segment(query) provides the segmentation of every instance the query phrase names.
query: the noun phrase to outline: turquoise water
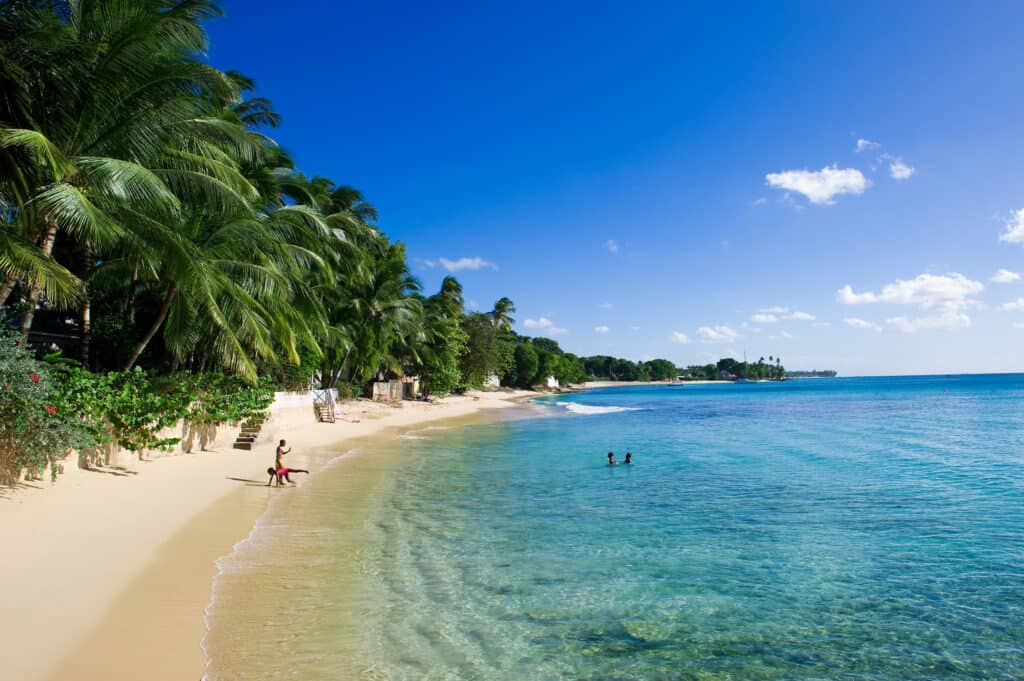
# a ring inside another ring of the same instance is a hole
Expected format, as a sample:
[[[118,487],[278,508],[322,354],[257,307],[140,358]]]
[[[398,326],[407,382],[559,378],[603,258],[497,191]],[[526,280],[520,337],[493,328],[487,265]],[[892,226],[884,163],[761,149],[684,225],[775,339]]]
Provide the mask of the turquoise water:
[[[815,380],[749,385],[617,388],[541,400],[537,418],[451,430],[423,431],[402,443],[409,451],[374,502],[366,523],[361,586],[370,604],[355,635],[373,668],[362,676],[391,679],[871,679],[1021,679],[1024,671],[1024,375]],[[331,656],[321,649],[302,678],[333,678]],[[309,629],[330,615],[322,592],[311,598]],[[635,465],[606,466],[608,449],[620,460],[631,449]],[[320,531],[331,525],[330,514],[316,517]]]

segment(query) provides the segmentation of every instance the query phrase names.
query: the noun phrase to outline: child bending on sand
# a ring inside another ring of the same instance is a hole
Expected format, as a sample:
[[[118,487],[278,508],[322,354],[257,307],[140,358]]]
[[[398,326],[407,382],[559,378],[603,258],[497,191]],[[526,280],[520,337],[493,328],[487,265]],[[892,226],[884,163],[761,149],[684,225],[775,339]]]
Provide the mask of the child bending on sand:
[[[308,470],[300,469],[290,469],[286,467],[283,460],[283,456],[289,453],[291,449],[285,449],[286,441],[282,438],[276,450],[275,464],[274,468],[268,468],[268,473],[271,477],[267,486],[270,486],[275,474],[277,478],[277,486],[280,486],[285,481],[294,484],[289,477],[289,473],[308,473]]]
[[[277,486],[281,486],[284,481],[294,484],[294,482],[290,480],[289,473],[309,473],[309,471],[304,469],[291,469],[287,468],[275,469],[271,466],[267,471],[269,478],[267,486],[271,486],[271,484],[274,480],[275,476],[277,477]]]

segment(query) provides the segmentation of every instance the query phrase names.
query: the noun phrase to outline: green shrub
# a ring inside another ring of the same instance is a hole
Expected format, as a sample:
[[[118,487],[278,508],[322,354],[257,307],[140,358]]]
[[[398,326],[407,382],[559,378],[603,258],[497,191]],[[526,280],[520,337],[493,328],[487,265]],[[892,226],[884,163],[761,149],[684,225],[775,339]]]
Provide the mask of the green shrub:
[[[19,343],[20,336],[0,335],[0,481],[6,484],[13,484],[25,468],[32,477],[40,477],[47,466],[51,467],[51,477],[56,479],[57,465],[71,450],[94,446],[98,441],[95,433],[75,411],[66,408],[62,399],[62,387],[54,379],[48,366],[36,360],[31,351]]]

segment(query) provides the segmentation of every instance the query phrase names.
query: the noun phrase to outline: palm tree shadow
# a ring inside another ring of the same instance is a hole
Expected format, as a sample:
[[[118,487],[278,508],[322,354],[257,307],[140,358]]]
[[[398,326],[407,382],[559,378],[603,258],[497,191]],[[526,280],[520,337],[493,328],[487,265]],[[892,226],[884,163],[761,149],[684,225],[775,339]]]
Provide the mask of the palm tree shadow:
[[[239,482],[247,483],[246,487],[247,486],[267,486],[267,483],[261,481],[250,479],[241,478],[226,476],[226,479]]]
[[[88,472],[95,473],[107,474],[122,477],[128,477],[138,475],[138,472],[136,471],[121,467],[101,467],[96,465],[82,469]]]

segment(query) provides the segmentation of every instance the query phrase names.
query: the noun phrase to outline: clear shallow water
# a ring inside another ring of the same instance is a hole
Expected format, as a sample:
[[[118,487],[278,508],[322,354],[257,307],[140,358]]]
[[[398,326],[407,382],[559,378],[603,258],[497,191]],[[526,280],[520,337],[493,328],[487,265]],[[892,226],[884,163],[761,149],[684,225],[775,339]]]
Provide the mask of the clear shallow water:
[[[213,678],[236,678],[249,640],[287,642],[302,654],[259,669],[293,678],[474,679],[1020,679],[1024,670],[1024,375],[820,380],[753,385],[618,388],[542,401],[543,418],[413,434],[423,439],[402,439],[373,485],[361,484],[361,513],[338,507],[343,467],[325,470],[275,511],[281,530],[256,539],[287,551],[243,553],[223,578],[224,599],[213,617]],[[287,575],[295,583],[244,609],[261,628],[232,642],[223,634],[243,609],[235,584]],[[607,450],[634,452],[634,466],[606,466]]]

